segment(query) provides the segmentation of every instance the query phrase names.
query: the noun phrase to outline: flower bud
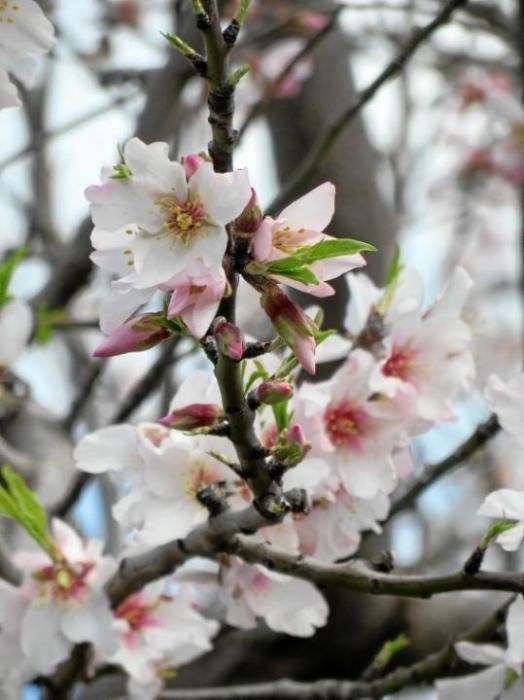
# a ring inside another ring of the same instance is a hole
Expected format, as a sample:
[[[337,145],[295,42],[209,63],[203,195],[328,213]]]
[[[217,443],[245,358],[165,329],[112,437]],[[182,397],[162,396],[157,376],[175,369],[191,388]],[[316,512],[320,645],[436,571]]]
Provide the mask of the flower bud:
[[[242,359],[245,347],[243,337],[239,328],[233,324],[229,322],[223,317],[218,317],[213,324],[213,334],[220,352],[231,359],[238,361]]]
[[[165,317],[162,313],[145,313],[133,317],[117,328],[93,351],[93,357],[107,357],[146,350],[155,346],[170,336],[169,331],[158,323]]]
[[[170,428],[187,431],[214,426],[217,421],[223,417],[223,412],[221,406],[214,404],[191,404],[182,408],[173,410],[166,416],[160,419],[159,423]]]
[[[284,439],[271,449],[271,453],[278,461],[281,464],[290,469],[300,463],[311,448],[311,443],[307,441],[304,433],[301,427],[298,423],[294,423],[289,426],[284,435]]]
[[[190,180],[195,173],[203,162],[203,158],[198,154],[194,153],[183,156],[183,162],[182,162],[187,180]]]
[[[288,381],[273,379],[271,379],[260,384],[256,390],[256,397],[261,404],[272,405],[290,399],[293,394],[293,386]]]
[[[301,308],[284,293],[277,285],[268,288],[261,296],[261,304],[264,310],[269,317],[275,329],[287,345],[291,348],[297,359],[307,372],[315,374],[315,351],[316,345],[314,335],[316,328],[314,323]]]
[[[251,198],[240,216],[235,220],[235,229],[237,233],[244,234],[252,234],[256,232],[262,222],[263,218],[262,212],[258,200],[257,194],[254,188],[251,188]]]

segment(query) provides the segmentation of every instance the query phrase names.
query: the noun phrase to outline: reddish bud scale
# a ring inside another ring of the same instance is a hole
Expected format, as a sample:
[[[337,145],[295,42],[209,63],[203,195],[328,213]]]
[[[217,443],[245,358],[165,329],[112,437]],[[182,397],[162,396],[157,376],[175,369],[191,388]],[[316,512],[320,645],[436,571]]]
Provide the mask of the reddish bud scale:
[[[253,187],[251,189],[251,198],[240,216],[235,220],[235,228],[236,232],[244,234],[254,234],[260,226],[263,220],[263,215],[258,200],[257,194]]]

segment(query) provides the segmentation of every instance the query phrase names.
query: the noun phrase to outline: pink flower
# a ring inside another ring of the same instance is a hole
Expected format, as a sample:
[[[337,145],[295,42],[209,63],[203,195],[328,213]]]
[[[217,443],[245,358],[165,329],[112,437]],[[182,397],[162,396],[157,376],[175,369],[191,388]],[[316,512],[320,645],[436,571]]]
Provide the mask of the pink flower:
[[[260,262],[267,262],[281,259],[291,255],[301,247],[335,239],[323,232],[331,220],[334,212],[335,186],[331,183],[325,182],[284,209],[276,219],[266,217],[254,235],[251,250],[254,259]],[[273,278],[282,283],[318,297],[330,296],[334,294],[333,288],[325,281],[339,276],[357,267],[365,265],[365,259],[359,254],[336,257],[314,263],[309,267],[319,281],[319,284],[306,284],[278,275],[272,275]]]

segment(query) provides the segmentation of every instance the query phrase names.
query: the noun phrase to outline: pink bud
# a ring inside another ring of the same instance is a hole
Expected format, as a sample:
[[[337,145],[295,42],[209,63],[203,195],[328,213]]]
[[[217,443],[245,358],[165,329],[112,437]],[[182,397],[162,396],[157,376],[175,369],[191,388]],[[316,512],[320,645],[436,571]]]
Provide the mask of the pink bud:
[[[301,10],[294,16],[294,22],[301,28],[315,32],[319,32],[327,26],[329,19],[326,14],[318,12],[305,10]]]
[[[251,188],[251,198],[240,216],[235,220],[235,228],[238,233],[248,234],[252,234],[256,232],[262,223],[263,217],[256,192],[254,188]]]
[[[304,447],[309,445],[304,432],[301,426],[297,423],[292,423],[288,428],[286,434],[286,442],[299,445]]]
[[[233,324],[229,322],[223,317],[218,317],[213,324],[213,334],[221,353],[229,358],[237,361],[241,360],[245,349],[243,337],[239,328]]]
[[[144,313],[131,318],[110,334],[95,350],[93,354],[94,357],[107,357],[146,350],[155,346],[170,336],[169,331],[158,323],[165,316],[161,313]]]
[[[185,171],[186,179],[190,180],[191,178],[199,168],[203,161],[202,157],[197,154],[190,154],[183,157],[183,166]]]
[[[261,404],[272,405],[290,399],[293,394],[293,387],[288,381],[272,379],[261,383],[257,388],[256,395]]]
[[[316,328],[314,323],[297,304],[288,297],[277,285],[268,288],[261,296],[261,304],[276,330],[283,340],[289,346],[304,369],[311,374],[315,374],[315,350],[316,346],[314,335]]]
[[[190,404],[180,409],[176,409],[172,411],[166,416],[158,420],[161,424],[174,429],[188,431],[213,426],[223,414],[221,407],[215,404]]]

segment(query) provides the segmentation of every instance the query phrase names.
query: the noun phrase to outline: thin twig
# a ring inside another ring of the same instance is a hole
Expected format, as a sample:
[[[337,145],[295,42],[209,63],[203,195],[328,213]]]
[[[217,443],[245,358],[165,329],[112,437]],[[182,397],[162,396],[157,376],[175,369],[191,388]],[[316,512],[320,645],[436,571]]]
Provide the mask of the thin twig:
[[[293,175],[268,208],[267,213],[271,215],[276,215],[295,193],[305,185],[314,174],[317,168],[329,153],[344,130],[361,111],[366,104],[371,101],[383,85],[399,74],[418,48],[428,40],[434,32],[450,20],[454,12],[467,4],[468,0],[449,0],[435,18],[421,29],[417,30],[401,51],[386,67],[369,86],[360,93],[354,103],[344,112],[324,131],[313,145]]]

